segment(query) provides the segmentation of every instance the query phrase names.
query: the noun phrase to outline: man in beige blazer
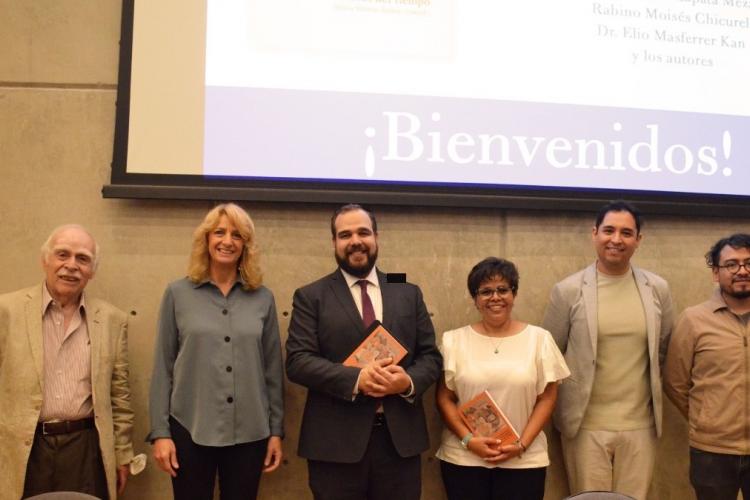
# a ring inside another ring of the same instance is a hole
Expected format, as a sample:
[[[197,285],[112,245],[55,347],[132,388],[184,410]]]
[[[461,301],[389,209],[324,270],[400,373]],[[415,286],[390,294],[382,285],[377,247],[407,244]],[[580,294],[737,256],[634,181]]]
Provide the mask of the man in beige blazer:
[[[640,500],[645,500],[653,472],[657,436],[661,435],[662,413],[661,366],[665,356],[673,321],[671,294],[666,281],[654,274],[630,265],[630,260],[642,240],[640,213],[628,202],[616,201],[601,208],[592,231],[592,238],[598,256],[595,263],[557,283],[553,288],[542,326],[551,332],[572,374],[560,386],[553,421],[561,433],[564,458],[572,493],[590,490],[618,491]]]
[[[43,284],[0,296],[0,446],[0,463],[4,471],[0,475],[0,496],[13,500],[49,491],[79,491],[103,498],[115,499],[125,486],[129,464],[133,457],[131,434],[134,416],[130,406],[127,351],[127,316],[107,303],[84,294],[83,290],[96,271],[99,247],[85,229],[74,224],[56,228],[42,247],[42,264],[46,276]]]

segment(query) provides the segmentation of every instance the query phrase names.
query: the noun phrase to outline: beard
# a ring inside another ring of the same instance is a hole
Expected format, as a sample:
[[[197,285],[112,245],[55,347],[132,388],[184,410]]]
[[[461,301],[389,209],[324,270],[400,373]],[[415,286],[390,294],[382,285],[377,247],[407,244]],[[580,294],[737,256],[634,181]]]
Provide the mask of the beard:
[[[743,277],[733,279],[729,285],[720,284],[720,287],[723,294],[736,299],[745,299],[750,298],[750,278],[746,277],[743,274]],[[735,287],[735,283],[739,285],[739,287]],[[742,284],[746,285],[743,288]]]
[[[731,286],[722,286],[721,290],[723,294],[731,297],[737,299],[745,299],[750,298],[750,287],[743,290],[736,290]]]
[[[345,255],[341,255],[337,252],[335,252],[335,259],[340,268],[353,276],[359,278],[363,278],[367,276],[375,265],[378,255],[378,249],[376,245],[374,248],[364,247],[362,245],[358,245],[351,248],[347,248]],[[353,253],[362,250],[363,248],[367,250],[367,258],[363,263],[355,264],[349,261],[349,256]]]

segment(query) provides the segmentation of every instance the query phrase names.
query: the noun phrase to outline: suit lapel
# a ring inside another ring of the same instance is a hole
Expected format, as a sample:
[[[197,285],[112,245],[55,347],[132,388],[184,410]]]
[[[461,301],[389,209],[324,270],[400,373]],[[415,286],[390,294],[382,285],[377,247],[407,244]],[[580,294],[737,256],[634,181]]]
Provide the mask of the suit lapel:
[[[390,284],[387,282],[386,275],[378,270],[377,272],[381,296],[383,310],[382,311],[383,318],[382,323],[389,332],[393,332],[394,314],[397,298],[392,292],[394,291]]]
[[[33,363],[41,386],[43,388],[44,379],[43,368],[44,357],[42,315],[42,291],[41,287],[37,287],[27,293],[27,300],[25,305],[26,325],[26,333],[28,337]]]
[[[597,313],[598,311],[597,292],[596,263],[585,269],[583,279],[582,292],[585,304],[588,332],[594,356],[596,356],[597,351],[598,325]]]
[[[361,335],[364,331],[363,322],[355,303],[350,290],[340,270],[336,270],[330,277],[330,287],[333,294],[339,302],[342,309],[354,324],[357,328],[357,332]]]
[[[649,354],[651,359],[654,360],[654,354],[658,352],[658,344],[655,320],[656,315],[653,295],[653,291],[646,276],[639,269],[634,267],[633,271],[639,293],[641,299],[646,320]]]
[[[90,307],[87,311],[87,326],[90,343],[91,365],[91,375],[92,395],[97,392],[93,389],[97,384],[100,355],[102,340],[102,322],[101,311],[99,305],[96,301],[90,300],[87,296],[86,303]]]

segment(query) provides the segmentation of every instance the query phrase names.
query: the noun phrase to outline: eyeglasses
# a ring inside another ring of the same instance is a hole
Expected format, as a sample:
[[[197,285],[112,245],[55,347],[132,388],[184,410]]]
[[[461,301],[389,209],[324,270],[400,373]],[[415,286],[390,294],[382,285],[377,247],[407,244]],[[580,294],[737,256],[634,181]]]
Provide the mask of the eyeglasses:
[[[721,269],[725,269],[732,274],[735,274],[739,272],[740,268],[744,268],[748,272],[750,273],[750,260],[748,260],[743,263],[740,263],[735,261],[731,261],[722,265],[716,266]]]
[[[495,288],[482,288],[477,291],[477,295],[483,299],[490,299],[496,292],[500,298],[506,296],[514,291],[513,288],[505,287],[497,287]]]

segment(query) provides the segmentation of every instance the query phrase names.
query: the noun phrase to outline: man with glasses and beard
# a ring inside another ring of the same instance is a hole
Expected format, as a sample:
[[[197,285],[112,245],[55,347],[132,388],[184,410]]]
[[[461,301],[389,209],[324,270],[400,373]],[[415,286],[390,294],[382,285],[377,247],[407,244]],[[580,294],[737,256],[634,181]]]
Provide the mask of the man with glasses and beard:
[[[309,484],[316,500],[367,500],[419,499],[421,491],[420,453],[430,448],[421,397],[437,379],[441,371],[441,357],[435,345],[434,330],[419,287],[408,283],[390,283],[386,275],[375,268],[378,252],[377,224],[373,214],[355,203],[337,209],[331,219],[334,254],[338,265],[337,271],[295,291],[287,344],[287,373],[290,380],[306,387],[308,392],[300,433],[298,454],[308,460]],[[366,329],[376,319],[409,351],[397,365],[389,358],[374,362],[362,369],[343,365],[344,361],[366,337]]]
[[[678,319],[670,342],[665,369],[665,392],[689,422],[690,463],[690,479],[699,500],[736,500],[740,488],[744,498],[750,498],[750,398],[748,365],[750,361],[750,350],[748,346],[750,309],[750,234],[739,233],[719,240],[706,255],[707,264],[712,268],[713,279],[719,286],[709,300],[685,310]]]

